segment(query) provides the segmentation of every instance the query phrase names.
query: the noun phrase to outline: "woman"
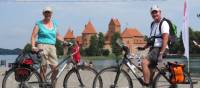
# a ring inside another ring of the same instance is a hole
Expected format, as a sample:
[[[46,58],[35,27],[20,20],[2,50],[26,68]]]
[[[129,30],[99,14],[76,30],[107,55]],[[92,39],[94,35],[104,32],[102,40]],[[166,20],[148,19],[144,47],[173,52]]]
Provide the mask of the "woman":
[[[60,36],[57,31],[57,25],[55,21],[53,20],[52,19],[52,15],[53,11],[52,11],[51,7],[47,7],[43,9],[43,13],[44,19],[41,20],[35,23],[37,24],[34,26],[31,38],[32,50],[35,51],[38,49],[42,49],[43,50],[42,61],[41,65],[42,65],[40,70],[40,74],[43,80],[44,80],[45,74],[47,69],[47,65],[50,65],[50,67],[53,72],[51,77],[52,83],[55,78],[57,73],[56,69],[55,69],[58,63],[57,58],[55,45],[56,43],[56,39],[62,41],[62,42],[64,41],[63,37]],[[37,37],[37,43],[36,42],[36,35]],[[36,43],[37,45],[36,47]]]

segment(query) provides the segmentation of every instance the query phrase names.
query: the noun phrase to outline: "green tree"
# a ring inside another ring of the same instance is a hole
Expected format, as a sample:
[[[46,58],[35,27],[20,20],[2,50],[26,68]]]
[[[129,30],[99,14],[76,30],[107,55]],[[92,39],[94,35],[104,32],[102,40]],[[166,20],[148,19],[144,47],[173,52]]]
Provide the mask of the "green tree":
[[[103,48],[105,44],[104,43],[104,35],[101,31],[98,35],[98,41],[97,39],[98,43],[97,46],[98,44],[98,55],[102,55],[103,53]]]
[[[27,43],[24,48],[23,51],[23,52],[27,53],[32,51],[32,45],[29,43]]]
[[[93,36],[91,36],[90,43],[90,44],[89,48],[85,48],[87,49],[85,50],[87,54],[87,55],[92,56],[97,56],[98,48],[98,43],[97,36],[95,35]]]
[[[56,48],[57,52],[56,50],[58,56],[61,55],[63,55],[63,46],[61,41],[57,40],[56,41],[56,46],[55,44]]]
[[[118,47],[120,46],[116,44],[116,40],[120,38],[120,33],[119,32],[115,32],[112,37],[112,42],[111,40],[112,46],[112,52],[116,57],[117,59],[116,60],[117,64],[119,60],[119,56],[122,55],[122,51],[120,47]]]
[[[200,32],[198,31],[193,31],[193,30],[190,26],[189,28],[189,36],[190,34],[189,39],[189,48],[190,46],[189,50],[190,54],[200,54],[200,50],[199,47],[195,46],[192,41],[194,40],[198,42],[199,44],[200,40]]]
[[[108,56],[110,52],[108,49],[103,49],[102,52],[103,57],[104,56]]]
[[[182,32],[180,32],[179,42],[178,47],[178,52],[182,53],[180,54],[184,53],[185,50],[184,47],[183,41]]]

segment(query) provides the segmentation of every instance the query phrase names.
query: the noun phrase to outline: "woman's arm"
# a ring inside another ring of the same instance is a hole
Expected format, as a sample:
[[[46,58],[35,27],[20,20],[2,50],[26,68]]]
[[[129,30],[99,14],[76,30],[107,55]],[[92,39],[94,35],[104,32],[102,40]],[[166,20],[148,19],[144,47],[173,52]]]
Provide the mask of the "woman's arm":
[[[39,30],[37,25],[35,25],[33,29],[32,35],[31,38],[31,43],[32,47],[35,47],[36,41],[36,37],[38,33],[38,29]]]

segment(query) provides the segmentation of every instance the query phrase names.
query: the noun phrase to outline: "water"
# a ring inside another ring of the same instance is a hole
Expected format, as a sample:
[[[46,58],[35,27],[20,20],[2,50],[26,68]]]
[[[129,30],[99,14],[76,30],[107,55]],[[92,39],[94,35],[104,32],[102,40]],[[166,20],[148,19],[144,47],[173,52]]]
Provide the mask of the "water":
[[[105,60],[105,59],[100,59],[96,60],[91,60],[95,66],[95,68],[97,68],[99,70],[106,67],[116,65],[116,61],[112,59]],[[200,73],[200,57],[195,57],[197,58],[191,58],[190,61],[190,71],[193,73]],[[8,69],[8,65],[9,63],[13,63],[15,60],[17,56],[18,55],[0,55],[0,61],[2,60],[6,60],[6,65],[6,69]],[[187,60],[185,59],[173,58],[169,58],[171,59],[167,59],[165,60],[173,62],[175,61],[186,64],[187,66]],[[0,67],[5,67],[4,65],[2,66],[0,64]],[[84,61],[89,62],[88,60],[84,60]]]

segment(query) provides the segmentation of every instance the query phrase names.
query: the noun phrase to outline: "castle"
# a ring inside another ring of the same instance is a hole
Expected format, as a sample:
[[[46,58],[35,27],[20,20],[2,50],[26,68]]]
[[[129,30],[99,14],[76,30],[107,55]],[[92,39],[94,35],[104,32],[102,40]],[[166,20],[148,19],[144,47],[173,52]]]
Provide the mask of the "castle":
[[[129,48],[132,54],[133,53],[137,51],[136,47],[137,48],[139,46],[143,46],[147,43],[144,40],[144,36],[137,30],[139,29],[133,28],[125,28],[125,29],[122,33],[121,30],[121,26],[119,20],[115,18],[112,18],[110,21],[109,26],[108,24],[108,29],[107,33],[104,34],[105,39],[104,43],[105,43],[104,47],[105,49],[109,49],[111,52],[111,43],[112,37],[115,32],[119,32],[122,40]],[[75,37],[73,33],[73,31],[70,27],[64,37],[64,40],[67,41],[74,40],[74,39],[79,42],[81,46],[87,48],[85,47],[89,47],[90,43],[90,40],[91,36],[96,35],[97,35],[97,34],[96,30],[91,21],[90,21],[86,24],[81,36],[79,36]]]

